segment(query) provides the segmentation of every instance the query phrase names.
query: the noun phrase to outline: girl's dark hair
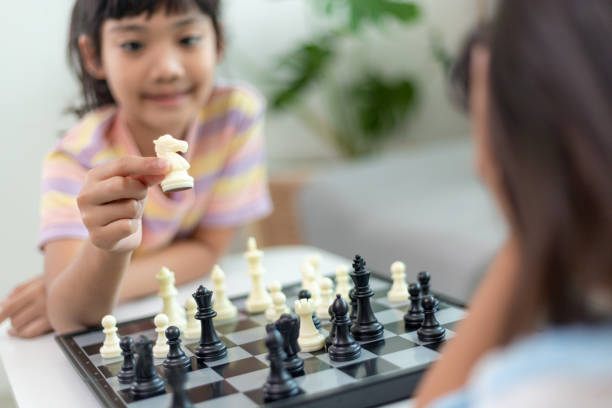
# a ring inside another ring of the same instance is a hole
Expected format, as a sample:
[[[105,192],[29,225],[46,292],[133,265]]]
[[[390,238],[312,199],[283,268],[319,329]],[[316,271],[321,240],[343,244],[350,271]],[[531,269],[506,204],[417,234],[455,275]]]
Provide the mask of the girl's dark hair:
[[[502,193],[508,204],[510,223],[519,236],[521,252],[518,288],[513,296],[514,302],[511,314],[506,320],[506,341],[538,324],[542,318],[554,325],[608,321],[612,318],[612,54],[609,49],[609,40],[612,36],[612,2],[605,0],[582,2],[571,0],[507,0],[501,2],[498,13],[482,43],[488,43],[491,55],[489,70],[491,153],[502,183]],[[467,91],[469,70],[457,67],[454,78],[456,86]],[[469,48],[458,61],[469,64]]]
[[[220,0],[77,0],[72,11],[68,47],[68,57],[70,66],[75,72],[81,84],[83,101],[83,106],[71,109],[79,116],[99,107],[115,102],[106,81],[97,79],[91,76],[86,68],[83,57],[80,52],[78,42],[79,37],[84,34],[90,38],[95,54],[99,59],[101,48],[101,25],[107,19],[119,19],[147,13],[149,17],[162,7],[167,14],[174,14],[184,12],[195,6],[211,18],[216,35],[217,46],[220,50],[223,42],[223,35],[219,20],[219,6]]]

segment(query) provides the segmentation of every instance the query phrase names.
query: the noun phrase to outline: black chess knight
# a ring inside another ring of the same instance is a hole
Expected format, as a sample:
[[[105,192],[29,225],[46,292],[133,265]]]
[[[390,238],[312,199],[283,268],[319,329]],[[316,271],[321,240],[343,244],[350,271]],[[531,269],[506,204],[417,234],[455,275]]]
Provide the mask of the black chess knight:
[[[135,381],[131,386],[130,391],[134,399],[141,399],[150,397],[164,392],[165,386],[164,382],[157,373],[153,360],[152,349],[153,345],[152,341],[142,334],[134,344],[134,350],[137,355],[135,370]]]
[[[301,350],[297,340],[299,335],[300,321],[298,316],[294,314],[282,314],[278,320],[274,324],[275,328],[280,332],[283,337],[284,345],[284,349],[286,356],[283,362],[285,367],[292,376],[298,376],[304,373],[304,361],[296,354]]]

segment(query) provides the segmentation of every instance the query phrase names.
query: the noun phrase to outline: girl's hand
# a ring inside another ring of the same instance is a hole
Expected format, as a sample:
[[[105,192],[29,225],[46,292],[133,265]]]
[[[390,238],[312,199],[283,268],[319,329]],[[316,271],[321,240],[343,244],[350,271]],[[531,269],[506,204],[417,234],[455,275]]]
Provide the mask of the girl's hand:
[[[111,252],[129,252],[140,246],[142,235],[142,216],[148,188],[162,181],[170,167],[168,160],[152,157],[146,158],[134,156],[126,156],[93,168],[88,172],[82,189],[77,198],[77,202],[81,215],[82,220],[89,232],[89,238],[92,244],[101,249]]]
[[[8,331],[10,335],[26,338],[32,338],[49,332],[52,328],[47,316],[46,301],[46,291],[43,276],[41,275],[16,287],[0,304],[0,323],[10,317],[12,326]]]

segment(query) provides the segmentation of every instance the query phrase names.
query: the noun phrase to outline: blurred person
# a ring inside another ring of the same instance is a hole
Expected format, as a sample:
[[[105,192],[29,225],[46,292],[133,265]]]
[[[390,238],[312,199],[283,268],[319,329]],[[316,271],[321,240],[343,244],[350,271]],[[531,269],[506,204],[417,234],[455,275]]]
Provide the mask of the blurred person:
[[[417,407],[536,407],[612,406],[612,53],[608,45],[612,35],[612,2],[605,0],[507,0],[501,2],[496,19],[473,37],[454,71],[454,81],[464,89],[465,103],[472,117],[477,172],[492,193],[507,220],[509,235],[470,304],[468,317],[460,323],[455,337],[446,344],[440,360],[433,364],[417,390]]]
[[[215,79],[215,68],[221,59],[224,47],[223,33],[219,20],[220,0],[77,0],[74,6],[70,25],[69,56],[81,84],[85,105],[75,110],[81,117],[80,122],[65,135],[43,162],[39,246],[44,253],[44,274],[19,286],[1,302],[0,321],[11,318],[10,335],[32,338],[53,329],[62,333],[98,324],[103,315],[110,313],[117,302],[152,294],[158,289],[155,275],[163,264],[176,272],[177,285],[204,276],[227,249],[236,228],[268,214],[272,208],[267,185],[262,131],[265,104],[259,93],[246,85],[223,84]],[[167,160],[156,158],[153,141],[165,133],[188,142],[189,147],[185,157],[191,164],[190,173],[195,179],[194,189],[164,194],[159,185],[170,168]]]

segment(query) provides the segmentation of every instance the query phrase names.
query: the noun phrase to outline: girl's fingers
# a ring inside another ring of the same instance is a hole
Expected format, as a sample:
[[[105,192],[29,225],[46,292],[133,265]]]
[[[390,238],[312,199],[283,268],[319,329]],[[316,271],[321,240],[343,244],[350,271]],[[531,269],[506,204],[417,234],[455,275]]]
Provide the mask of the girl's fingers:
[[[93,244],[103,249],[111,250],[120,240],[129,236],[138,231],[141,221],[140,219],[121,219],[112,222],[104,227],[100,227],[90,231],[90,239]]]
[[[119,159],[114,160],[103,165],[96,167],[89,172],[88,176],[98,181],[117,176],[155,175],[165,174],[170,168],[170,163],[165,159],[154,157],[125,156]]]
[[[17,314],[19,311],[27,306],[29,302],[34,301],[33,296],[29,296],[29,291],[23,291],[11,297],[2,307],[2,309],[0,312],[0,322],[4,321],[4,320]]]
[[[129,177],[122,177],[116,176],[98,182],[83,191],[79,198],[82,204],[95,205],[100,205],[123,199],[131,199],[142,200],[146,197],[148,189],[146,184],[135,178]]]
[[[31,338],[50,332],[52,328],[46,316],[41,316],[32,321],[25,326],[19,330],[12,328],[9,329],[9,334],[20,337],[25,338]]]
[[[125,199],[93,207],[82,214],[83,223],[87,226],[94,226],[103,227],[117,220],[124,219],[137,219],[141,218],[144,210],[144,200]]]
[[[15,330],[19,331],[25,326],[40,316],[44,316],[44,310],[41,311],[39,305],[35,304],[30,304],[23,308],[23,310],[18,311],[15,316],[11,317],[11,325]]]
[[[163,175],[151,175],[137,176],[136,178],[142,182],[144,184],[149,187],[159,184],[165,178],[165,174],[161,174]]]

